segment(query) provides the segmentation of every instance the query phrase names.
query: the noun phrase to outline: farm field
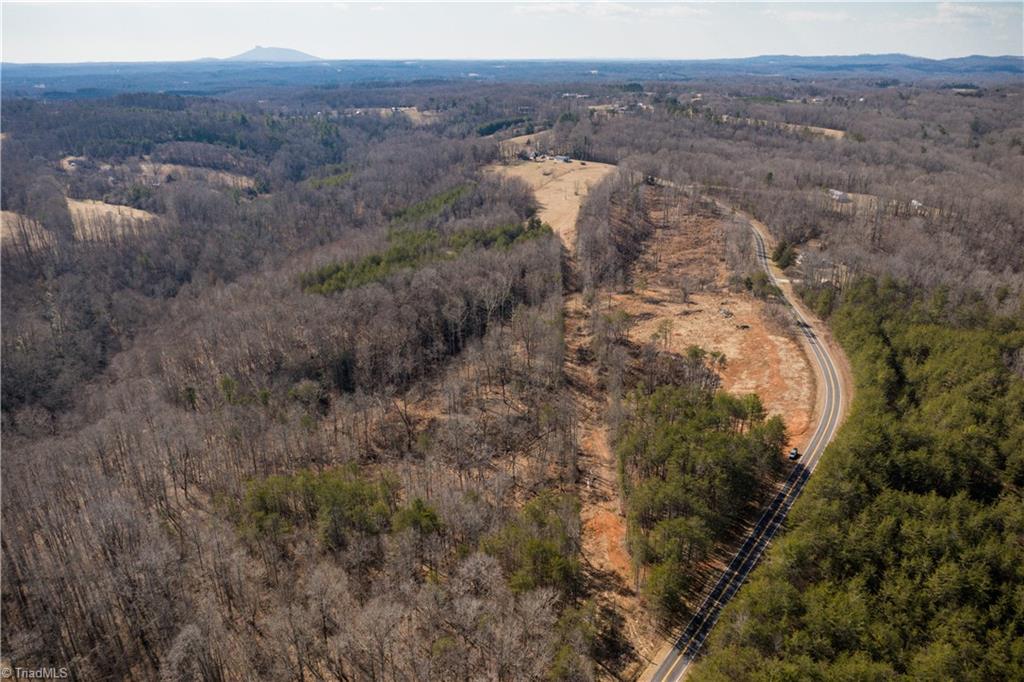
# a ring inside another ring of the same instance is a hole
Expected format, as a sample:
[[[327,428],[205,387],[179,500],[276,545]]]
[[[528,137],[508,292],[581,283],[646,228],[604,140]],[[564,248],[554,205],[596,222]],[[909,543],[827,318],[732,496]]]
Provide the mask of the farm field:
[[[539,217],[553,228],[567,248],[571,250],[576,241],[576,223],[582,203],[591,188],[614,171],[615,167],[607,164],[574,160],[568,163],[549,158],[545,158],[538,161],[528,161],[490,167],[490,171],[499,173],[522,180],[532,189],[540,205]]]
[[[117,205],[95,200],[82,200],[67,198],[67,204],[75,229],[76,238],[83,240],[101,240],[119,237],[145,229],[148,223],[156,220],[157,216],[147,211],[127,206]]]

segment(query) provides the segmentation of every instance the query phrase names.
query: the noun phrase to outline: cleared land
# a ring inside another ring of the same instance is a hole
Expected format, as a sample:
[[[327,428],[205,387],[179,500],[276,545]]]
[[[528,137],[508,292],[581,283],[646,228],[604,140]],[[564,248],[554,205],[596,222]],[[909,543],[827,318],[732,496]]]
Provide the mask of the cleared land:
[[[815,409],[815,377],[800,342],[769,313],[769,304],[746,293],[726,292],[728,276],[722,219],[699,215],[675,215],[671,210],[663,228],[657,230],[634,267],[634,288],[629,293],[612,293],[599,297],[604,312],[624,311],[633,319],[628,334],[632,343],[644,344],[668,324],[671,330],[665,343],[668,350],[682,354],[692,345],[724,353],[728,364],[722,373],[724,389],[738,393],[758,392],[768,412],[784,416],[793,445],[805,446]],[[595,582],[595,603],[612,608],[622,616],[622,633],[637,655],[631,674],[655,657],[662,640],[637,596],[634,570],[626,545],[626,524],[619,496],[615,460],[608,441],[609,432],[605,420],[606,397],[593,364],[578,361],[590,346],[589,311],[578,294],[571,294],[565,300],[565,367],[579,419],[581,520],[583,527],[582,550]],[[614,169],[612,165],[544,160],[491,167],[493,171],[524,180],[531,186],[541,207],[538,215],[558,233],[569,254],[575,254],[576,222],[581,204],[590,188]],[[684,277],[704,283],[704,290],[692,293],[684,303],[677,283]],[[533,135],[512,139],[523,146],[537,138]]]
[[[114,238],[145,228],[147,224],[157,219],[156,215],[140,209],[93,200],[80,200],[68,198],[67,203],[75,228],[76,239],[98,241]]]
[[[539,218],[553,228],[570,252],[574,251],[576,239],[576,224],[581,204],[589,190],[614,170],[615,166],[608,164],[575,161],[567,162],[547,158],[537,161],[528,161],[506,166],[502,165],[492,166],[492,171],[523,180],[532,188],[540,205]]]
[[[535,149],[541,147],[547,143],[550,137],[550,131],[546,130],[542,130],[529,134],[525,134],[509,138],[502,141],[501,144],[507,146],[516,148],[517,150],[526,149]]]
[[[54,240],[52,234],[36,221],[13,211],[0,211],[0,240],[5,248],[21,245],[31,249],[54,245]]]
[[[805,352],[792,329],[782,324],[788,318],[776,315],[769,304],[746,292],[728,292],[726,285],[729,274],[725,264],[725,245],[721,219],[687,214],[667,228],[657,230],[635,267],[633,292],[612,296],[614,306],[632,316],[633,323],[628,336],[637,344],[648,342],[663,329],[669,329],[667,339],[661,341],[667,350],[682,354],[691,346],[724,353],[727,363],[722,373],[723,389],[735,393],[757,393],[770,414],[780,414],[786,422],[791,444],[802,448],[806,444],[815,406],[814,374]],[[705,281],[705,290],[690,293],[685,303],[678,283],[685,278],[694,282]]]
[[[414,125],[426,125],[435,122],[440,116],[440,111],[420,110],[416,107],[400,107],[399,111],[407,116]]]
[[[727,115],[722,115],[721,118],[724,122],[738,123],[755,126],[774,128],[779,128],[791,132],[806,132],[834,139],[841,139],[846,137],[846,131],[816,126],[747,118],[738,118]]]
[[[632,270],[633,284],[631,291],[601,295],[602,313],[625,312],[632,319],[627,333],[630,343],[640,345],[655,341],[662,349],[684,355],[691,346],[724,353],[727,363],[721,373],[724,390],[734,393],[757,393],[769,414],[780,414],[786,422],[790,444],[805,449],[810,436],[816,409],[817,384],[803,345],[771,312],[771,305],[747,292],[730,292],[726,286],[730,273],[726,260],[725,219],[692,212],[674,216],[671,209],[666,217],[655,211],[651,219],[664,226],[655,231]],[[588,522],[584,505],[584,528],[596,534],[592,546],[601,553],[591,560],[617,577],[616,605],[623,617],[623,629],[639,658],[638,664],[661,660],[665,633],[656,627],[633,589],[634,575],[624,544],[626,519],[620,514],[612,524],[600,508]],[[680,283],[684,280],[703,283],[703,290],[688,293],[684,302]],[[725,568],[718,555],[708,561],[712,572]],[[584,536],[584,551],[589,548]]]
[[[405,115],[415,126],[427,125],[436,121],[440,118],[442,112],[431,110],[420,110],[414,106],[404,106],[400,107],[369,107],[349,108],[336,113],[346,117],[359,116],[377,116],[385,118],[400,114]]]
[[[128,173],[136,172],[138,181],[150,185],[157,185],[178,180],[189,180],[234,189],[246,190],[254,187],[255,182],[253,178],[243,175],[230,172],[180,164],[160,163],[147,160],[139,163],[135,171],[128,167]]]

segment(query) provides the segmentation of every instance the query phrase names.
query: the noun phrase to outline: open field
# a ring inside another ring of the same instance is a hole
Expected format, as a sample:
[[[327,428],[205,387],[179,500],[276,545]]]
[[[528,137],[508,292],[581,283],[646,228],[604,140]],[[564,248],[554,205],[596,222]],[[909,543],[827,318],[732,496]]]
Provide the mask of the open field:
[[[428,110],[420,110],[416,107],[399,107],[399,112],[407,116],[414,125],[426,125],[434,122],[438,120],[440,116],[440,112]]]
[[[4,247],[12,247],[17,244],[25,245],[31,249],[53,245],[54,241],[52,234],[44,228],[35,220],[11,211],[0,211],[0,240]]]
[[[401,114],[405,115],[413,125],[419,126],[431,124],[440,120],[441,112],[433,110],[421,110],[414,106],[402,106],[400,107],[366,107],[350,108],[339,111],[332,112],[332,116],[340,115],[345,117],[360,116],[376,116],[385,118]]]
[[[130,233],[143,228],[146,224],[156,220],[157,216],[144,210],[92,200],[80,200],[68,198],[67,203],[75,228],[76,239],[98,241]]]
[[[243,190],[252,188],[255,183],[253,178],[243,175],[230,172],[180,164],[160,163],[146,160],[138,163],[137,174],[138,181],[150,185],[157,185],[165,182],[179,180],[187,180],[214,185],[231,189],[238,189]],[[132,172],[130,166],[128,172]]]
[[[800,124],[784,123],[779,124],[766,121],[758,121],[757,124],[766,125],[778,125],[792,132],[797,132],[808,131],[813,134],[820,135],[833,139],[841,139],[846,137],[846,131],[835,129],[816,126],[804,125]]]
[[[547,146],[550,144],[551,134],[550,130],[542,130],[529,134],[525,134],[505,139],[500,142],[500,150],[503,158],[510,159],[517,157],[522,152],[535,152],[539,153],[547,151]]]
[[[570,251],[574,249],[576,238],[576,222],[582,202],[589,190],[615,169],[613,165],[573,160],[568,163],[546,158],[539,161],[530,161],[490,167],[492,171],[523,180],[532,188],[540,205],[539,218],[553,228]]]
[[[727,115],[721,115],[722,121],[730,123],[739,123],[748,125],[782,129],[791,132],[799,133],[804,132],[808,132],[812,134],[819,135],[832,139],[841,139],[846,137],[846,131],[836,129],[814,126],[773,121],[748,118],[738,118]]]

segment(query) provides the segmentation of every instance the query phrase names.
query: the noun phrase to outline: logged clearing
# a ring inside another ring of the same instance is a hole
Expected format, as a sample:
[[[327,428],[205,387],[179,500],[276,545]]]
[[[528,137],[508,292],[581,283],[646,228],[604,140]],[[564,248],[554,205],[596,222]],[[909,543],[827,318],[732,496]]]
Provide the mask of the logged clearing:
[[[632,267],[633,289],[622,293],[606,292],[599,297],[602,313],[621,311],[630,315],[628,341],[638,346],[656,341],[663,350],[685,355],[690,345],[724,353],[728,362],[721,372],[723,389],[733,393],[757,393],[769,414],[780,414],[787,425],[790,444],[803,448],[810,438],[816,403],[816,379],[804,348],[793,331],[770,314],[771,305],[747,292],[729,292],[724,219],[704,214],[681,214],[653,212],[651,222],[661,225],[644,244],[643,253]],[[583,494],[584,555],[599,569],[608,586],[604,598],[615,603],[623,619],[623,632],[636,654],[635,667],[657,660],[664,633],[658,630],[636,592],[632,564],[625,546],[626,525],[616,489],[610,503],[599,497],[588,503],[588,495]],[[590,462],[596,479],[611,476],[617,487],[613,455],[596,448],[590,457],[581,457],[581,462]],[[683,298],[680,281],[702,282],[702,289]],[[566,347],[571,351],[577,344],[570,335],[572,321],[576,316],[571,309],[567,311]],[[587,434],[586,425],[581,423],[581,432]],[[627,673],[640,673],[634,666]]]
[[[672,327],[664,343],[667,350],[682,354],[692,345],[724,353],[728,362],[722,376],[724,389],[736,393],[758,393],[768,413],[783,416],[793,445],[805,446],[815,410],[816,386],[812,369],[797,336],[769,314],[769,304],[746,293],[728,293],[723,220],[709,215],[677,214],[669,210],[633,267],[634,288],[626,293],[605,293],[597,298],[605,312],[623,311],[631,315],[630,342],[646,344],[668,324]],[[600,609],[611,609],[621,617],[621,633],[633,650],[632,662],[623,673],[630,679],[657,655],[662,639],[636,590],[636,577],[626,544],[627,527],[606,420],[607,396],[594,361],[582,360],[591,346],[590,312],[580,293],[569,293],[564,302],[565,371],[578,419],[582,552],[591,582],[591,597]],[[540,206],[539,217],[556,231],[569,254],[575,254],[577,216],[587,191],[616,167],[597,163],[564,162],[546,158],[490,167],[491,171],[522,179],[532,188]],[[685,303],[678,285],[682,276],[703,283],[703,290],[689,295]],[[519,145],[534,144],[534,135],[512,139]],[[576,268],[571,255],[569,267]]]
[[[133,233],[144,228],[151,222],[156,220],[157,216],[144,210],[92,200],[80,200],[68,198],[67,203],[75,229],[76,238],[85,241],[101,241]]]
[[[757,393],[769,414],[780,414],[786,423],[791,445],[803,448],[809,439],[815,406],[816,387],[813,369],[793,328],[779,323],[769,310],[771,305],[747,292],[730,293],[725,286],[729,274],[725,264],[725,245],[721,219],[705,216],[685,215],[666,228],[657,230],[634,268],[634,291],[611,296],[613,306],[631,315],[633,322],[628,337],[636,344],[648,343],[665,327],[669,328],[668,338],[662,342],[667,350],[682,354],[691,346],[724,353],[728,363],[722,374],[723,388],[731,393]],[[706,281],[705,290],[691,293],[684,303],[678,283],[685,277],[693,281]]]
[[[536,161],[526,161],[513,164],[491,166],[492,171],[524,180],[533,190],[540,207],[538,214],[541,220],[551,226],[559,236],[570,253],[574,252],[576,237],[576,223],[582,202],[591,188],[616,169],[614,165],[573,160],[568,163],[547,158]]]
[[[573,400],[579,435],[579,493],[581,504],[581,550],[591,584],[591,596],[599,608],[612,610],[622,616],[622,634],[638,652],[653,638],[646,632],[647,620],[635,589],[635,579],[626,544],[626,522],[619,494],[615,458],[610,445],[606,421],[607,399],[594,362],[581,361],[592,342],[588,309],[579,292],[566,295],[564,304],[565,372]],[[530,185],[540,206],[539,217],[556,231],[569,255],[575,254],[577,217],[588,190],[616,168],[609,164],[570,162],[543,159],[493,167],[491,171],[522,179]],[[525,144],[536,136],[523,136],[521,143]],[[569,267],[575,268],[574,258],[570,255]],[[638,660],[635,664],[638,670],[643,666]]]
[[[747,294],[696,293],[689,296],[689,303],[682,303],[678,295],[661,286],[651,286],[636,294],[613,296],[614,306],[628,312],[635,320],[630,332],[630,340],[636,343],[646,343],[656,336],[665,320],[672,326],[665,347],[670,351],[684,355],[690,345],[724,353],[728,364],[721,373],[724,390],[737,394],[758,393],[769,414],[779,414],[785,420],[791,446],[804,447],[809,437],[814,407],[815,387],[813,372],[800,344],[793,338],[771,327],[764,317],[765,304]]]

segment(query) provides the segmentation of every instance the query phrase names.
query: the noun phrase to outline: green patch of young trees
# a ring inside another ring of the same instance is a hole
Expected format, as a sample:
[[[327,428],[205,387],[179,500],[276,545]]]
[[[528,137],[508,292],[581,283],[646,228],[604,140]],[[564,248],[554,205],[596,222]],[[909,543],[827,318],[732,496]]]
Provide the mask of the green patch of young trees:
[[[397,510],[398,482],[388,477],[370,478],[360,473],[357,467],[350,466],[318,472],[305,470],[289,475],[274,475],[248,483],[241,507],[241,525],[244,531],[256,537],[277,540],[283,539],[293,528],[315,526],[321,546],[328,550],[343,550],[350,534],[380,535],[390,529],[392,516]],[[417,510],[413,514],[422,515],[425,511]],[[404,522],[406,512],[398,518]]]
[[[779,416],[768,418],[757,395],[736,396],[695,385],[662,385],[650,392],[636,391],[632,398],[632,416],[621,430],[616,447],[621,481],[627,502],[630,550],[635,562],[646,574],[644,593],[662,618],[677,615],[694,568],[752,499],[758,497],[762,483],[781,467],[779,455],[785,442],[785,428]]]
[[[311,178],[307,181],[310,187],[314,189],[335,188],[342,186],[353,177],[354,172],[350,170],[341,172],[318,177]]]
[[[797,254],[792,244],[785,240],[780,240],[773,249],[772,256],[773,261],[777,264],[779,268],[784,269],[788,268],[796,262]]]
[[[525,505],[521,511],[502,528],[482,542],[484,551],[498,559],[508,575],[511,588],[515,591],[522,592],[544,587],[554,588],[564,596],[571,597],[578,593],[581,581],[581,570],[578,558],[579,550],[579,502],[575,497],[548,491],[536,497]]]
[[[411,205],[401,210],[394,218],[393,222],[397,225],[418,221],[433,217],[439,214],[446,208],[451,206],[468,192],[471,188],[471,184],[460,184],[448,190]]]
[[[438,229],[410,230],[393,230],[388,239],[388,248],[353,261],[329,264],[301,275],[298,282],[307,293],[327,294],[364,285],[381,280],[402,269],[417,268],[434,261],[451,258],[466,250],[476,248],[501,248],[551,233],[550,228],[535,217],[523,223],[515,223],[494,227],[443,234]]]
[[[745,288],[749,291],[756,297],[762,299],[780,299],[782,296],[782,292],[777,286],[772,283],[768,274],[762,270],[759,270],[744,278],[743,283]]]
[[[489,135],[512,126],[529,121],[528,117],[513,117],[493,121],[480,125],[477,129],[478,135],[483,136]]]
[[[791,514],[792,529],[774,545],[767,560],[724,613],[712,639],[712,653],[695,672],[697,680],[840,679],[1024,679],[1024,507],[1020,492],[1024,479],[1024,385],[1018,364],[1024,342],[1024,322],[992,315],[975,304],[953,307],[943,297],[926,296],[890,282],[863,280],[842,294],[831,324],[852,359],[858,390],[851,414]]]

